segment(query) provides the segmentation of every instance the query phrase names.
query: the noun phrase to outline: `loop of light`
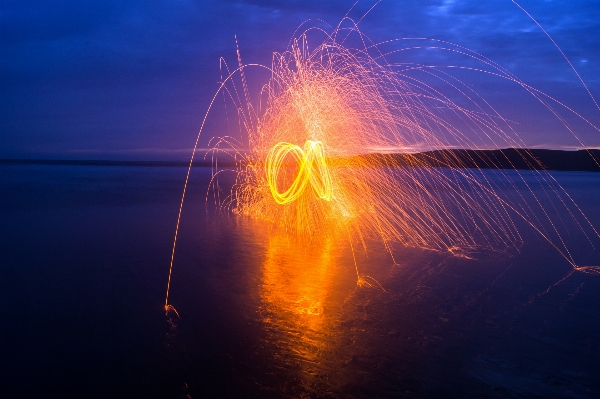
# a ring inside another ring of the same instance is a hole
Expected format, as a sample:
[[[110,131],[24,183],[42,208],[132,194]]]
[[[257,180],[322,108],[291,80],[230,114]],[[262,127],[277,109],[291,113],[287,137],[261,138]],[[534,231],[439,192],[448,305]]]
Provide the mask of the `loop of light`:
[[[272,147],[267,156],[265,168],[269,186],[273,197],[278,204],[287,204],[292,202],[299,198],[309,183],[312,187],[319,198],[329,201],[332,199],[332,182],[328,167],[325,160],[325,153],[323,143],[320,141],[307,140],[303,148],[294,144],[283,142],[278,143]],[[288,155],[292,156],[298,165],[298,172],[292,184],[285,191],[280,192],[277,184],[280,171],[283,166],[285,160]]]

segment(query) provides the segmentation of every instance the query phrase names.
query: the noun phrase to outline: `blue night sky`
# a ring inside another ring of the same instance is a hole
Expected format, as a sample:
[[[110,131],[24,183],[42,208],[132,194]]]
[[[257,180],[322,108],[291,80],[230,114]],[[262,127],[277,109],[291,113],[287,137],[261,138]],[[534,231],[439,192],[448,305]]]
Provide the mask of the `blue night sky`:
[[[0,158],[183,160],[188,158],[204,113],[218,86],[220,56],[233,65],[236,61],[234,35],[237,35],[243,62],[270,65],[272,52],[285,50],[296,28],[306,19],[317,18],[335,26],[353,4],[355,0],[253,1],[198,0],[162,1],[75,1],[3,0],[0,4],[1,88],[0,135]],[[423,37],[441,39],[465,46],[492,59],[529,84],[559,99],[599,126],[600,113],[562,56],[538,27],[511,0],[383,0],[360,24],[361,30],[376,42],[394,38]],[[522,0],[520,4],[548,31],[572,62],[594,96],[600,98],[600,3],[596,0]],[[508,82],[499,82],[489,77],[473,76],[473,83],[485,98],[498,103],[503,116],[519,121],[521,134],[528,146],[552,148],[569,148],[577,143],[534,102]],[[574,126],[587,146],[600,148],[600,133],[574,121]],[[435,51],[420,61],[434,65],[457,63]],[[374,4],[374,0],[362,0],[349,15],[357,20]],[[210,136],[222,134],[216,122],[206,130],[202,146]],[[268,76],[257,74],[254,87],[265,82]]]

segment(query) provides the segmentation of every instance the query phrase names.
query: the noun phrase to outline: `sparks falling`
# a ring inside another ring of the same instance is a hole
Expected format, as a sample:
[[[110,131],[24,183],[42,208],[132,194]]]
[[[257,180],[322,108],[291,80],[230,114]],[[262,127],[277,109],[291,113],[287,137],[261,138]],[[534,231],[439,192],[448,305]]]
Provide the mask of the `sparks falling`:
[[[346,18],[330,34],[314,27],[298,35],[285,53],[274,54],[272,66],[244,65],[238,52],[238,68],[227,73],[215,97],[222,94],[235,105],[244,136],[242,145],[226,137],[217,140],[212,153],[233,152],[236,163],[236,183],[226,198],[217,197],[218,167],[209,190],[222,210],[270,222],[279,235],[283,232],[303,245],[312,245],[321,237],[345,237],[353,251],[367,248],[367,243],[375,240],[383,244],[393,258],[393,244],[446,252],[468,258],[474,250],[484,248],[495,250],[517,249],[522,243],[518,223],[530,226],[575,268],[579,268],[563,238],[564,234],[547,212],[546,203],[561,210],[563,217],[572,221],[591,241],[599,237],[598,233],[551,175],[541,170],[533,172],[544,189],[536,193],[517,170],[498,170],[499,179],[493,179],[478,168],[466,168],[464,159],[449,150],[432,159],[421,152],[457,148],[480,149],[523,148],[524,144],[508,121],[470,87],[440,67],[412,64],[388,63],[387,58],[398,50],[386,50],[387,43],[375,45],[360,31],[355,23]],[[430,48],[459,55],[479,64],[479,68],[468,68],[518,85],[556,115],[555,107],[562,107],[561,103],[518,80],[513,74],[481,55],[451,43],[421,39]],[[270,80],[262,87],[256,106],[250,99],[244,70],[252,66],[270,70]],[[503,189],[515,187],[516,183],[525,184],[527,198],[521,193],[508,198],[499,194]],[[534,170],[543,168],[525,149],[523,158]],[[501,160],[486,157],[477,161],[491,168],[498,168]],[[310,46],[309,37],[312,33],[325,36],[318,46]],[[355,266],[359,285],[370,280]],[[563,126],[575,134],[562,118]],[[172,256],[175,252],[176,232]]]

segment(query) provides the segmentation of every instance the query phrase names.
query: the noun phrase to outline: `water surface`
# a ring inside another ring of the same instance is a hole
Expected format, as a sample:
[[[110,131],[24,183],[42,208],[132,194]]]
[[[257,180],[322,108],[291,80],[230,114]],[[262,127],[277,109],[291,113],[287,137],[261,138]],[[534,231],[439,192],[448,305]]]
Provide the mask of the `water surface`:
[[[576,272],[552,288],[573,269],[552,247],[524,228],[525,244],[511,255],[481,251],[471,260],[414,248],[395,247],[396,265],[380,243],[370,243],[367,252],[358,251],[355,258],[361,272],[377,279],[384,288],[357,288],[353,255],[344,238],[332,237],[299,251],[295,243],[262,222],[216,212],[204,203],[210,168],[194,168],[182,222],[170,297],[180,317],[165,316],[163,309],[171,245],[185,171],[181,167],[0,165],[0,291],[3,301],[0,340],[3,397],[158,397],[162,398],[243,397],[457,397],[558,397],[581,398],[600,396],[600,344],[600,277]],[[581,172],[555,172],[555,176],[596,226],[600,225],[600,174]],[[598,251],[589,249],[583,236],[574,230],[566,237],[578,262],[600,264]],[[521,172],[534,191],[539,189],[531,172]],[[521,182],[502,195],[512,196],[511,190],[528,192]],[[489,179],[504,179],[487,170]]]

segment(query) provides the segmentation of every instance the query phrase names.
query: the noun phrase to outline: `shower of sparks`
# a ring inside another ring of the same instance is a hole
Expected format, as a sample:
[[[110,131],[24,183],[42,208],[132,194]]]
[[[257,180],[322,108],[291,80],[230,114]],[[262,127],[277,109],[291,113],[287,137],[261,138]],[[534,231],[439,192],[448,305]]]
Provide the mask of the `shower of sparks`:
[[[480,67],[434,67],[412,63],[392,64],[386,60],[401,49],[385,50],[392,42],[375,45],[347,17],[330,34],[312,27],[294,38],[288,51],[273,55],[273,66],[243,65],[238,51],[238,68],[227,73],[215,98],[222,93],[235,105],[244,137],[241,142],[227,137],[218,138],[213,146],[215,158],[234,152],[236,182],[227,197],[222,199],[217,177],[224,170],[217,167],[209,191],[223,210],[270,222],[276,230],[309,246],[318,237],[345,237],[353,251],[365,248],[374,238],[382,243],[393,258],[392,246],[397,244],[441,251],[468,258],[473,251],[483,248],[501,251],[517,249],[523,243],[518,225],[529,225],[557,250],[574,268],[579,268],[564,239],[560,228],[567,219],[592,242],[599,234],[560,185],[544,170],[531,171],[543,190],[533,190],[519,171],[497,169],[508,160],[487,157],[473,161],[498,170],[491,175],[478,168],[466,168],[465,160],[452,151],[442,152],[435,159],[418,152],[456,148],[479,149],[524,148],[524,143],[514,130],[512,122],[503,117],[471,87],[449,73],[449,68],[459,68],[500,78],[518,85],[552,112],[568,131],[575,134],[567,122],[559,117],[556,108],[566,108],[560,102],[517,79],[514,75],[483,56],[458,45],[423,38],[423,47],[463,57]],[[262,88],[256,106],[250,99],[244,70],[251,67],[269,69],[272,78]],[[543,169],[535,158],[523,150],[523,159],[534,169]],[[325,39],[314,48],[309,45],[310,34],[324,35]],[[548,215],[550,210],[559,212],[560,222]],[[358,282],[367,282],[356,266]]]

